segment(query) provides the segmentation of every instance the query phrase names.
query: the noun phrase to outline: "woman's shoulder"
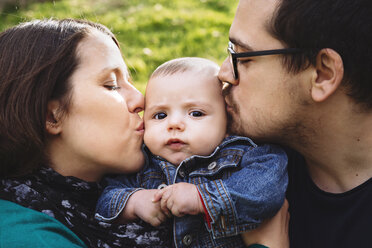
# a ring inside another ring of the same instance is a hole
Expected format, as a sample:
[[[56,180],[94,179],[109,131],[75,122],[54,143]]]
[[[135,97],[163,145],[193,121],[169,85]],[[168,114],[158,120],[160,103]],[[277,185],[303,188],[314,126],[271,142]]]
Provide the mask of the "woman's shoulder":
[[[84,243],[71,231],[66,227],[55,219],[43,213],[23,207],[10,201],[0,200],[0,248],[5,247],[17,247],[21,248],[26,247],[45,247],[57,248],[61,247],[68,248],[77,248],[86,247]]]

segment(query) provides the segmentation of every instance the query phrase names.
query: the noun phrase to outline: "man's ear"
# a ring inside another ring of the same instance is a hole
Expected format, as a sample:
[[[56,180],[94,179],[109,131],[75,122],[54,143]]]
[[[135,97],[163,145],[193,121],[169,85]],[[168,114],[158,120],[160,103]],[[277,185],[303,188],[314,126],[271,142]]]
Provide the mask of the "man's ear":
[[[59,114],[59,109],[60,105],[59,101],[53,100],[48,102],[48,107],[46,119],[46,129],[49,134],[55,135],[59,134],[62,130],[61,125],[61,120]]]
[[[337,52],[332,49],[327,48],[321,50],[318,54],[316,60],[316,73],[313,79],[311,92],[313,100],[317,102],[321,102],[325,100],[334,93],[341,83],[343,78],[344,72],[343,62],[341,56]]]

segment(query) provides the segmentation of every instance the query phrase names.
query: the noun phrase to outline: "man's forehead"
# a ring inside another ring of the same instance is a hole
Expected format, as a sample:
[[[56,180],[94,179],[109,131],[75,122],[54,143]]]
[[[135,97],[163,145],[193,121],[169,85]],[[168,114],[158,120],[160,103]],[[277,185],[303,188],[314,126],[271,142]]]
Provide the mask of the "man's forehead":
[[[268,29],[271,24],[272,18],[280,1],[274,0],[241,0],[239,3],[234,20],[230,29],[229,38],[232,42],[247,51],[262,49],[267,49],[267,44],[274,42],[274,43],[278,43],[269,49],[281,48],[280,42],[273,38]]]

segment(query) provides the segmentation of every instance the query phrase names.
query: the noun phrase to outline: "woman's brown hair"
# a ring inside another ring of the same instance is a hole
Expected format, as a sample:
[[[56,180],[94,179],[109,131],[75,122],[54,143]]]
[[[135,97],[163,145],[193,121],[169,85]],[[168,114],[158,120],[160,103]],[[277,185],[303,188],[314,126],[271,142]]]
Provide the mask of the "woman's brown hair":
[[[119,47],[118,43],[114,36],[105,26],[87,21],[70,19],[58,20],[50,19],[46,20],[36,20],[21,24],[6,30],[0,34],[0,177],[5,177],[25,174],[40,167],[47,162],[46,149],[47,135],[46,130],[47,106],[49,101],[58,100],[61,106],[60,113],[62,115],[68,112],[71,96],[71,86],[68,80],[79,64],[79,59],[76,53],[77,46],[87,35],[92,28],[98,30],[110,36]]]

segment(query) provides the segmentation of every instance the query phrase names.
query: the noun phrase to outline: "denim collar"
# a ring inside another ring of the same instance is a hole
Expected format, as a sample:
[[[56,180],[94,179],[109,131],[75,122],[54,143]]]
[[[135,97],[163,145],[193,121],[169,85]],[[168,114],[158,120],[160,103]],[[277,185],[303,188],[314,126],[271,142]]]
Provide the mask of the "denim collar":
[[[205,156],[198,155],[194,155],[187,158],[180,163],[179,166],[175,165],[172,164],[165,159],[160,156],[154,155],[152,155],[150,151],[146,145],[143,145],[143,150],[146,155],[146,163],[150,163],[149,158],[151,158],[151,162],[154,164],[167,163],[176,167],[180,167],[185,165],[187,167],[194,167],[193,164],[195,164],[201,160],[206,161],[204,160],[208,160],[217,159],[214,157],[216,157],[219,151],[227,146],[235,144],[244,143],[244,145],[249,145],[253,147],[257,147],[257,146],[250,138],[241,136],[229,136],[225,138],[224,138],[220,145],[216,147],[214,151],[209,155]],[[241,153],[234,149],[234,151],[228,150],[230,151],[225,151],[228,153],[235,152]],[[233,158],[231,158],[226,160],[226,164],[230,159],[236,160]],[[219,155],[223,156],[227,153],[223,153]],[[235,161],[234,164],[236,164]]]

